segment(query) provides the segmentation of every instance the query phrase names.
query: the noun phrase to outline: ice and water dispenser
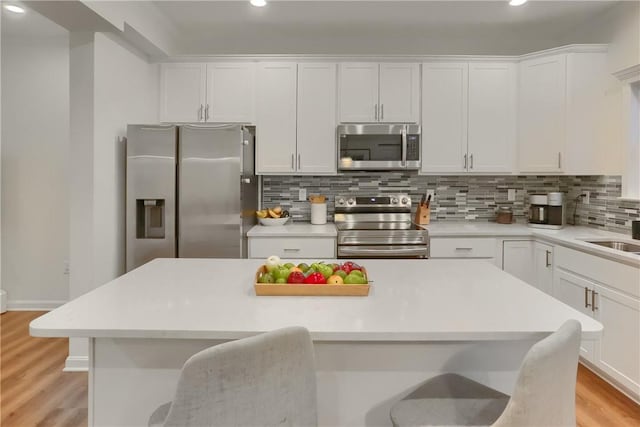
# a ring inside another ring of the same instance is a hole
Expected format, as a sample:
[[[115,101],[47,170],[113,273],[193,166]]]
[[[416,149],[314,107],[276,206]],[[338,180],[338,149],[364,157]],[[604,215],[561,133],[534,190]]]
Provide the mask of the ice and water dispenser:
[[[136,199],[136,237],[139,239],[161,239],[165,238],[165,199]]]

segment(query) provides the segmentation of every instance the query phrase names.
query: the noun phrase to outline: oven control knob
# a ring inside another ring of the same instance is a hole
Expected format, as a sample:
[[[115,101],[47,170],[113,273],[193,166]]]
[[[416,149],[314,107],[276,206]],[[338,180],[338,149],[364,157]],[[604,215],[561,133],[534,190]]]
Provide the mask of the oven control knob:
[[[351,198],[347,200],[347,204],[350,205],[351,205],[355,204],[355,200],[352,198]]]
[[[394,198],[391,199],[391,204],[396,205],[394,204],[398,204],[398,199],[394,197]]]
[[[405,205],[409,203],[409,199],[405,197],[403,197],[401,201],[402,204]]]
[[[336,200],[336,204],[339,205],[344,205],[344,200],[343,198],[339,198],[337,199]]]

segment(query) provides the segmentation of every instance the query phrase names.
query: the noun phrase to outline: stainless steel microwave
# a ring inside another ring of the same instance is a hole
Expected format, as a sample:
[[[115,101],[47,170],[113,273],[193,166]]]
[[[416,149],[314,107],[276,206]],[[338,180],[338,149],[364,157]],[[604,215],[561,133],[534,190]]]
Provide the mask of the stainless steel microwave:
[[[421,129],[419,125],[405,124],[348,124],[338,126],[337,130],[338,148],[338,169],[342,171],[357,170],[420,170],[420,149]]]

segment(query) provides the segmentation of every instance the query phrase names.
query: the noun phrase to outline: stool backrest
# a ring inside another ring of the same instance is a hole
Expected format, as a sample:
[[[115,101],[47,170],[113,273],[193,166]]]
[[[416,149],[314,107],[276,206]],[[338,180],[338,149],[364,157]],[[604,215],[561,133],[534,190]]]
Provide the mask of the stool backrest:
[[[211,347],[194,355],[185,363],[180,376],[175,397],[163,425],[180,427],[231,426],[316,426],[317,422],[316,384],[313,347],[308,331],[300,327],[291,327]]]

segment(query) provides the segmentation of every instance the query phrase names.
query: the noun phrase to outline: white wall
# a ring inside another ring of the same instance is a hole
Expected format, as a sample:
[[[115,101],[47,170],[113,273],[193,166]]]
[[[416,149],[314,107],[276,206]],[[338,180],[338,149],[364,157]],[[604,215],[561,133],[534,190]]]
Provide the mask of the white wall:
[[[70,297],[75,298],[123,274],[125,269],[125,152],[122,138],[126,136],[127,123],[154,123],[158,121],[159,65],[148,63],[145,57],[111,34],[72,33],[71,42],[71,143],[73,148],[70,166],[73,170],[71,194],[71,270]],[[88,346],[85,339],[71,338],[66,370],[83,369],[87,364]]]
[[[68,276],[63,272],[69,249],[68,224],[69,83],[69,61],[68,32],[49,21],[48,36],[33,34],[20,35],[11,33],[2,37],[2,153],[2,210],[1,214],[2,236],[2,287],[9,293],[9,308],[44,308],[55,307],[68,299]]]
[[[95,284],[100,285],[124,273],[125,265],[125,145],[120,139],[126,137],[126,127],[128,123],[154,123],[158,122],[159,66],[149,64],[146,58],[108,34],[99,33],[95,35],[94,118],[94,237],[97,244],[94,260],[94,270]]]

